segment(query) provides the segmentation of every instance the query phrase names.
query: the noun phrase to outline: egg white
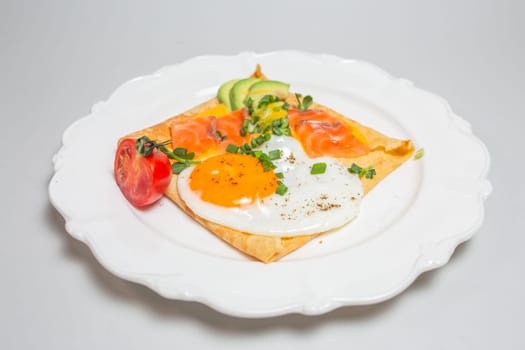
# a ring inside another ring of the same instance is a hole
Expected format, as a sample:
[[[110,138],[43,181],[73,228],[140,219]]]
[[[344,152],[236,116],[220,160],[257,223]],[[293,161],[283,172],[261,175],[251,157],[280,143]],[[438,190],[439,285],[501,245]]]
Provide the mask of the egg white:
[[[281,181],[289,188],[285,195],[274,194],[248,206],[227,208],[205,202],[189,187],[189,178],[194,167],[187,168],[178,176],[178,189],[181,197],[189,208],[198,215],[208,220],[240,231],[270,236],[293,236],[320,233],[337,228],[353,220],[358,214],[363,191],[362,183],[357,176],[349,173],[346,167],[337,160],[329,157],[323,157],[311,159],[305,154],[301,146],[294,138],[285,136],[273,136],[270,140],[258,148],[266,152],[277,149],[281,150],[281,158],[272,162],[278,167],[274,171],[283,173],[284,177]],[[327,164],[326,173],[315,175],[310,174],[312,164],[322,162]]]

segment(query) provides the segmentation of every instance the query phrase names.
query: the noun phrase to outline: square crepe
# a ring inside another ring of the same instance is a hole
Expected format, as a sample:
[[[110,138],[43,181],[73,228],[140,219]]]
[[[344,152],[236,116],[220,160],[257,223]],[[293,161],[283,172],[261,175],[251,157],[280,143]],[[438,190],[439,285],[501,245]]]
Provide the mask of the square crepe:
[[[164,194],[170,199],[188,215],[224,241],[245,254],[266,263],[275,261],[304,245],[311,240],[319,236],[322,232],[312,234],[288,237],[268,236],[243,232],[205,219],[191,210],[181,198],[177,186],[178,175],[173,174],[170,185]],[[384,178],[412,156],[414,149],[411,140],[400,140],[386,136],[351,119],[345,117],[328,107],[315,103],[310,108],[324,111],[331,116],[346,118],[353,130],[357,130],[366,140],[370,150],[367,154],[351,158],[337,158],[348,167],[355,163],[363,167],[373,166],[376,172],[374,178],[361,177],[364,193],[367,193]],[[171,139],[171,124],[179,118],[201,118],[205,112],[221,104],[216,97],[180,114],[166,120],[160,123],[135,132],[124,137],[137,138],[146,136],[153,140],[166,140]],[[297,107],[297,101],[294,94],[290,94],[286,100],[291,107]],[[262,79],[267,79],[257,65],[257,69],[252,76]]]

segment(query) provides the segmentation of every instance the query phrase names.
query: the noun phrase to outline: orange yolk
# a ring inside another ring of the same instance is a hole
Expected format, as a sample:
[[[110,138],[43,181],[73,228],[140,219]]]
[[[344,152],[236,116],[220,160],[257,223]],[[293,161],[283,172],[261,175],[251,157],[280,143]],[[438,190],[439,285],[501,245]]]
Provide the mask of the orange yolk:
[[[225,153],[225,154],[217,155],[207,159],[195,167],[190,176],[190,188],[195,192],[200,194],[202,200],[223,207],[238,207],[255,203],[258,199],[262,199],[269,196],[274,193],[277,187],[277,178],[272,170],[265,172],[262,166],[255,157],[245,155]]]

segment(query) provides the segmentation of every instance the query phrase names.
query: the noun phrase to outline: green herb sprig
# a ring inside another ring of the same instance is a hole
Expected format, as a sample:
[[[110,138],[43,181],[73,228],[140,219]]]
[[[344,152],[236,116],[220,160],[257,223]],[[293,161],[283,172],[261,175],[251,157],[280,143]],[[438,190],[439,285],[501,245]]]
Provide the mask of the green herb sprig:
[[[179,174],[183,170],[191,165],[200,163],[200,161],[194,160],[195,152],[188,152],[186,148],[175,148],[174,150],[170,150],[165,146],[172,142],[171,141],[157,142],[153,140],[146,136],[142,136],[136,140],[136,150],[139,155],[146,157],[150,155],[155,148],[167,155],[166,156],[170,159],[178,161],[171,165],[173,174]]]
[[[302,111],[306,111],[312,104],[313,102],[313,98],[309,95],[308,95],[303,98],[302,99],[302,95],[298,93],[295,93],[296,101],[297,101],[298,109]]]
[[[347,169],[350,173],[358,175],[361,179],[364,175],[366,179],[371,179],[376,175],[376,171],[372,166],[366,167],[368,168],[363,168],[354,163],[353,163],[351,167]]]
[[[176,148],[170,153],[166,153],[169,158],[173,159],[178,161],[172,164],[172,172],[175,174],[179,174],[185,169],[191,165],[200,163],[200,161],[194,159],[195,154],[192,152],[188,153],[186,148]]]
[[[138,155],[146,157],[150,156],[154,149],[159,149],[159,151],[161,147],[164,147],[172,141],[158,142],[154,141],[150,139],[146,136],[142,136],[136,140],[136,151]]]

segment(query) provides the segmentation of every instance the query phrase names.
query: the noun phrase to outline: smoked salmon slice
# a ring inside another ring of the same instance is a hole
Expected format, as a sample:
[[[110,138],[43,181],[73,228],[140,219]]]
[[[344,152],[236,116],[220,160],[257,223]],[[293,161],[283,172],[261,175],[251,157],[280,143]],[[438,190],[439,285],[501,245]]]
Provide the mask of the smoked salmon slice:
[[[191,118],[180,118],[175,120],[171,125],[171,136],[173,148],[186,148],[188,152],[194,152],[197,158],[201,155],[213,153],[218,150],[222,151],[230,144],[241,145],[244,143],[249,142],[250,136],[241,136],[240,131],[246,115],[245,109],[241,109],[220,117],[210,116]]]
[[[249,142],[250,136],[241,136],[240,131],[247,113],[246,109],[241,109],[236,111],[235,111],[221,117],[217,118],[216,129],[223,137],[221,144],[222,148],[226,148],[228,144],[234,144],[238,146],[244,143]]]
[[[314,110],[301,111],[297,109],[289,109],[288,114],[289,124],[293,135],[302,145],[306,153],[312,158],[324,156],[328,156],[344,158],[352,158],[364,155],[370,152],[370,147],[358,139],[354,134],[351,126],[342,119],[320,110]]]
[[[186,148],[189,152],[193,152],[197,155],[204,153],[210,149],[215,147],[218,141],[219,137],[214,133],[216,121],[216,117],[211,117],[193,118],[182,118],[173,122],[171,126],[171,135],[173,148]]]

